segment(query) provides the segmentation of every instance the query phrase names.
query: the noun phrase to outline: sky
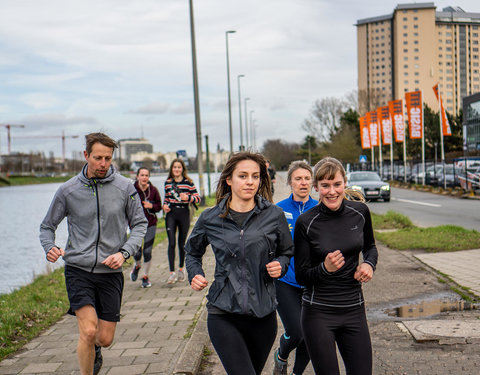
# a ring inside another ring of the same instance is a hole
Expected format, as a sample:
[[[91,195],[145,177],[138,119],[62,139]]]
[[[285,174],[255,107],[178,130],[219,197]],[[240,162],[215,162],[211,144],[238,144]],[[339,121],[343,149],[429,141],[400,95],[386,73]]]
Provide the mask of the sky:
[[[84,134],[103,131],[115,139],[144,137],[152,143],[155,152],[167,152],[185,148],[191,157],[196,153],[196,142],[189,9],[189,0],[14,0],[0,0],[3,18],[0,24],[0,124],[14,124],[26,126],[11,128],[11,152],[39,151],[62,156],[62,132],[65,136],[67,158],[84,149]],[[202,138],[208,134],[210,150],[230,149],[229,134],[226,47],[226,30],[237,31],[228,35],[230,70],[233,145],[236,151],[240,143],[239,81],[244,144],[246,143],[245,116],[250,137],[254,125],[257,149],[268,139],[281,139],[287,142],[301,142],[307,134],[301,128],[315,101],[325,97],[342,97],[357,88],[356,20],[390,14],[400,2],[388,0],[377,1],[331,0],[193,0]],[[458,0],[454,3],[444,0],[435,2],[438,11],[449,5],[462,7],[465,11],[480,13],[480,6],[476,0]],[[7,129],[0,126],[0,153],[7,153]]]

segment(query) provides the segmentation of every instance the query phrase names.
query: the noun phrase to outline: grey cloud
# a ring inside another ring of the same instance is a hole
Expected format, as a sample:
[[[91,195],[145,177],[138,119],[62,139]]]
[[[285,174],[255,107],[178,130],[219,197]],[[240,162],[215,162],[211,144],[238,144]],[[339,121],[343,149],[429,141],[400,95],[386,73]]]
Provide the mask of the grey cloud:
[[[156,103],[151,103],[133,110],[129,110],[128,113],[137,114],[163,114],[167,112],[169,108],[168,104],[161,103],[159,102],[154,102]]]

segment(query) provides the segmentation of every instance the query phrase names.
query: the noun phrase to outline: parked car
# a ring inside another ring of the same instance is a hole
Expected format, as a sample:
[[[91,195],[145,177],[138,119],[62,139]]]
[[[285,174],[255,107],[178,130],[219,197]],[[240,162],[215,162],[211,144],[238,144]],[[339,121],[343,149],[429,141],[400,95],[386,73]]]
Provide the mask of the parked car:
[[[381,177],[375,172],[364,171],[360,172],[352,172],[347,175],[347,186],[355,190],[361,191],[367,200],[373,200],[382,199],[387,202],[390,201],[391,196],[390,193],[390,185],[386,182],[382,181]]]

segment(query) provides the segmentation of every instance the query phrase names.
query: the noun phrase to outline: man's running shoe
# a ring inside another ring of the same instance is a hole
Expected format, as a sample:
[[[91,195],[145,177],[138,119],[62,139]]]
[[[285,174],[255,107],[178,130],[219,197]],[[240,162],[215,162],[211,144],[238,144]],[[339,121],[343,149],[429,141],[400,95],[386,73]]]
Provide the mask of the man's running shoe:
[[[177,274],[176,276],[175,272],[172,272],[168,278],[167,281],[168,284],[174,284],[177,280]]]
[[[150,285],[152,285],[147,276],[144,276],[142,280],[142,288],[148,288],[152,286]]]
[[[134,265],[134,266],[130,274],[130,277],[131,281],[135,282],[137,280],[139,271],[141,267],[139,266]]]
[[[274,353],[274,364],[273,375],[287,375],[287,372],[288,362],[279,359],[278,354],[279,349],[277,349]]]
[[[177,281],[181,282],[184,281],[185,281],[185,274],[183,270],[181,269],[179,269],[177,275],[178,273]]]
[[[96,375],[99,373],[101,368],[102,368],[103,362],[103,357],[101,353],[101,347],[96,345],[95,346],[95,357],[93,374]]]

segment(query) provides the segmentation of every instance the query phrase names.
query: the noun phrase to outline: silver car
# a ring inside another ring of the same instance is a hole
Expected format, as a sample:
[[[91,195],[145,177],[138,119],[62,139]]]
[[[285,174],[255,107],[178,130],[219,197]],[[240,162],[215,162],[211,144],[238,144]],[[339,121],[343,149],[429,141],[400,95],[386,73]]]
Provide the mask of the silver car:
[[[381,177],[376,172],[364,171],[360,171],[358,172],[352,172],[347,175],[347,186],[355,190],[361,191],[367,200],[373,200],[382,199],[386,202],[390,201],[390,185],[386,182],[382,181]]]

